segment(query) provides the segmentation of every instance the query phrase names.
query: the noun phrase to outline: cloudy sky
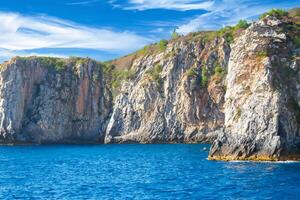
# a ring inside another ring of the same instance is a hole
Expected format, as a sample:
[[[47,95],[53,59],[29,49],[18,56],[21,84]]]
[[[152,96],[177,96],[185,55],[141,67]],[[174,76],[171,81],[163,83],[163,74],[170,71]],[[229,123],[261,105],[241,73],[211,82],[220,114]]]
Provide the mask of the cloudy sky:
[[[281,8],[286,9],[300,6],[300,0],[178,0],[8,0],[0,0],[0,63],[16,55],[26,56],[31,55],[44,55],[64,57],[69,56],[79,56],[90,57],[104,61],[133,52],[147,44],[155,42],[163,38],[168,39],[172,30],[176,28],[179,33],[184,34],[195,31],[204,30],[213,30],[228,25],[234,24],[240,19],[254,20],[262,13],[272,8]]]

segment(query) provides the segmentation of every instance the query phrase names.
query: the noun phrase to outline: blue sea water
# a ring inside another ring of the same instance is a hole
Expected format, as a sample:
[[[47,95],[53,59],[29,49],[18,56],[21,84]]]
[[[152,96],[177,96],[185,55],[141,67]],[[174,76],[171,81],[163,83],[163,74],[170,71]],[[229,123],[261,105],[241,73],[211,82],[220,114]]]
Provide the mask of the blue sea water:
[[[276,163],[234,162],[220,162],[207,160],[209,145],[201,144],[172,144],[168,145],[64,145],[42,146],[0,146],[0,199],[300,199],[300,163],[294,162]]]

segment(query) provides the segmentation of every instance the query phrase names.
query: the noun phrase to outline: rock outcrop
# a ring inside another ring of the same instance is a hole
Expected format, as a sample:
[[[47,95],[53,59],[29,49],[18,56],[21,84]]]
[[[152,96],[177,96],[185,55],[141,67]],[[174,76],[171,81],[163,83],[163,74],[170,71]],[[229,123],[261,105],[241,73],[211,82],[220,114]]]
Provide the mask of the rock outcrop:
[[[269,16],[261,20],[252,24],[241,37],[237,38],[233,44],[228,67],[227,82],[227,89],[225,99],[225,118],[224,131],[212,145],[209,157],[210,159],[225,160],[292,160],[300,158],[300,109],[299,105],[300,101],[300,86],[299,82],[300,74],[300,69],[299,48],[293,40],[300,35],[299,27],[287,19],[279,19],[275,17]]]
[[[131,69],[136,71],[133,79],[123,84],[119,95],[114,102],[114,109],[106,131],[105,143],[125,143],[129,142],[150,143],[195,142],[204,142],[211,141],[216,138],[216,133],[221,130],[224,120],[223,107],[225,90],[223,85],[227,63],[229,58],[230,48],[224,38],[214,38],[213,40],[206,42],[201,37],[193,41],[189,36],[169,42],[165,51],[157,50],[153,53],[147,54],[134,60]],[[215,78],[210,81],[206,80],[211,76]],[[219,72],[215,72],[215,68],[219,68]]]
[[[110,114],[111,104],[110,94],[105,85],[101,66],[97,63],[89,59],[73,59],[37,58],[33,57],[31,58],[15,58],[1,66],[0,75],[0,128],[1,126],[0,139],[1,143],[68,143],[101,142],[104,138],[105,123]]]
[[[300,158],[300,37],[299,18],[295,9],[292,16],[275,16],[279,13],[270,16],[266,16],[249,27],[246,21],[237,26],[214,32],[199,32],[151,45],[137,52],[116,60],[104,64],[88,59],[73,58],[65,59],[41,57],[15,58],[1,65],[0,74],[0,143],[175,143],[212,142],[209,158],[213,160],[295,160]]]

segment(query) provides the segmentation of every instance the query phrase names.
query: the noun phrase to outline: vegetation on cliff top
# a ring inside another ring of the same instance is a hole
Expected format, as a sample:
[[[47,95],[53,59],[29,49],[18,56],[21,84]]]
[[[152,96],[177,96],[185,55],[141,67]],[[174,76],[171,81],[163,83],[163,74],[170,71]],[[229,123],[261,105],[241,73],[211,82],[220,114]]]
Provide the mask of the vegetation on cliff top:
[[[43,56],[32,56],[26,57],[16,56],[14,59],[25,62],[26,61],[34,60],[38,62],[42,68],[43,67],[50,69],[54,69],[57,72],[61,72],[67,69],[70,64],[75,65],[82,65],[92,60],[89,58],[74,57],[64,58],[51,57]],[[101,63],[96,61],[94,61],[97,65],[101,66]]]
[[[285,16],[288,16],[289,12],[286,11],[282,9],[271,9],[271,10],[261,15],[260,18],[261,19],[265,18],[267,16],[274,16],[278,18],[281,18]]]
[[[219,37],[223,37],[226,41],[228,44],[232,43],[235,36],[240,30],[243,30],[249,27],[251,25],[245,20],[241,20],[234,26],[227,26],[217,31],[206,32],[205,37],[204,35],[204,40],[206,41],[210,41],[214,39],[215,38]]]

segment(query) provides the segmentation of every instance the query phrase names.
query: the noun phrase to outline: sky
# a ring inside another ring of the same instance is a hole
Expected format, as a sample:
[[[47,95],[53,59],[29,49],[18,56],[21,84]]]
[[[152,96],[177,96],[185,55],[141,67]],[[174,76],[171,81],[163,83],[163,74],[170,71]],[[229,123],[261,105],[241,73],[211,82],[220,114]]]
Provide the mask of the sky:
[[[105,61],[119,57],[135,51],[148,44],[156,42],[162,39],[168,39],[175,28],[178,33],[184,35],[195,31],[219,29],[227,25],[233,25],[240,19],[255,20],[262,13],[272,8],[278,8],[287,9],[300,6],[300,0],[178,0],[0,0],[0,63],[14,56],[32,56],[30,55],[65,57],[72,56],[90,57],[101,61]]]

